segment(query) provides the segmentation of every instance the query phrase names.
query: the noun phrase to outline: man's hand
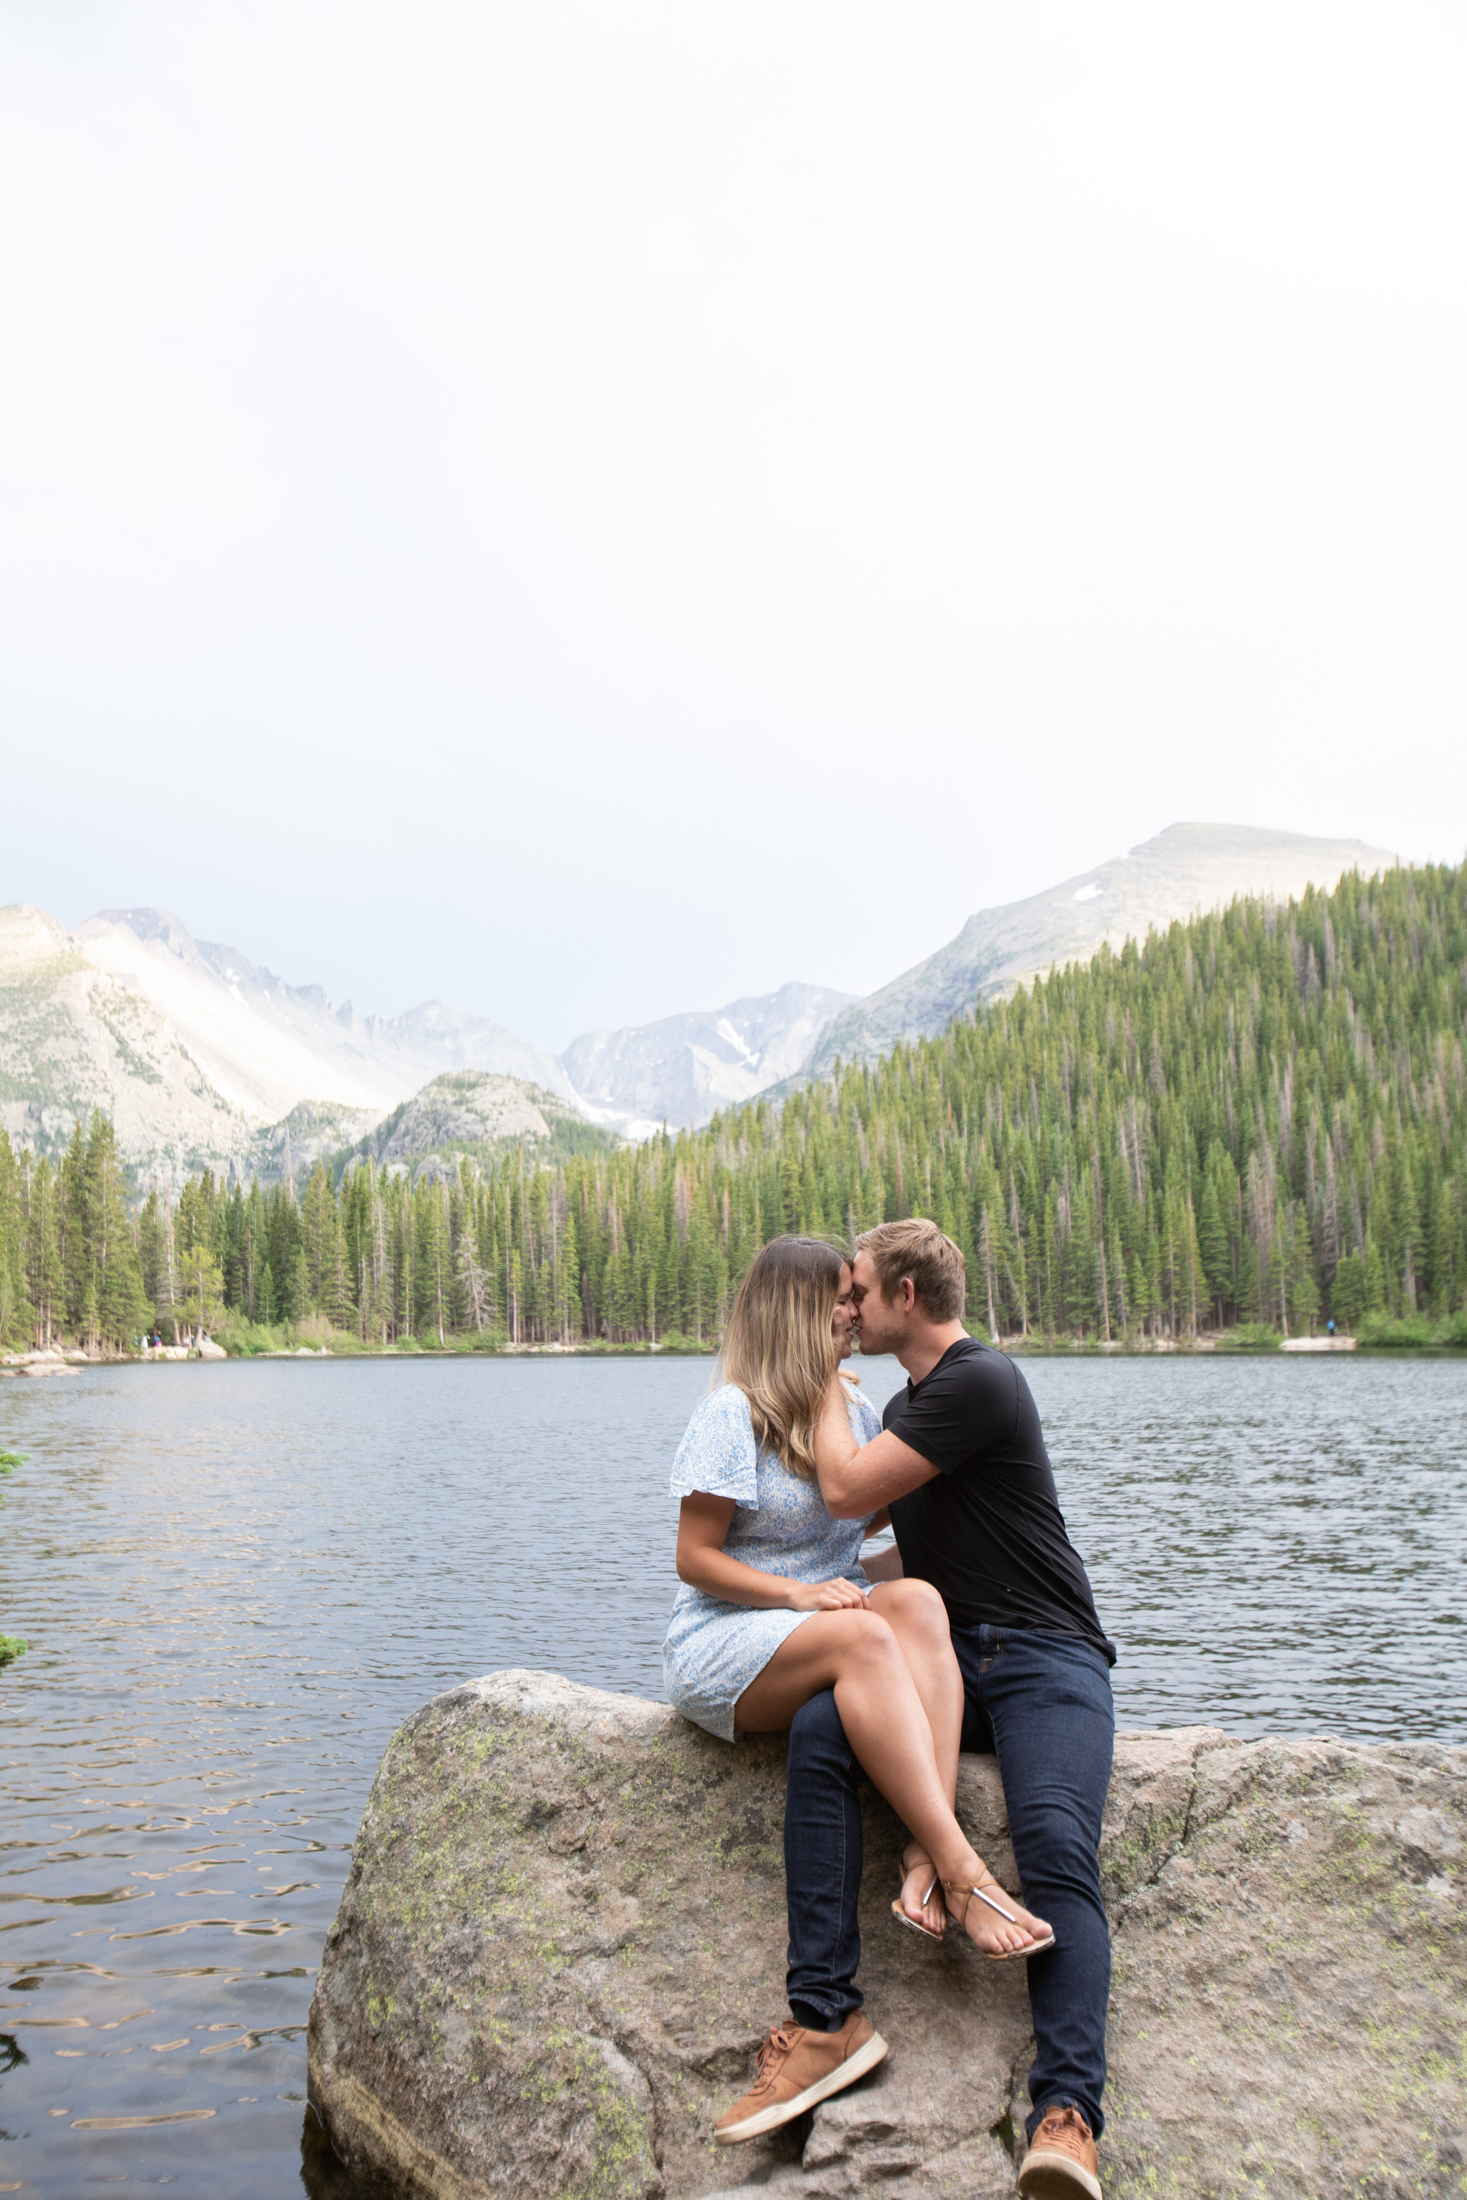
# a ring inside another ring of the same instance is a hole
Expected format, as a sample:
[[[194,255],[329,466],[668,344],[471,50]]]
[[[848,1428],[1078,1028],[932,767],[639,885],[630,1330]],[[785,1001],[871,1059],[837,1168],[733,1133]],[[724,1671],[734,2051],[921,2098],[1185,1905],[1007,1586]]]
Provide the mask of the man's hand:
[[[866,1594],[850,1581],[837,1577],[821,1583],[790,1583],[789,1609],[806,1612],[831,1611],[856,1607],[869,1608]]]
[[[935,1478],[939,1470],[917,1452],[890,1433],[881,1434],[864,1447],[858,1445],[852,1432],[838,1376],[832,1376],[816,1427],[814,1448],[821,1492],[830,1513],[837,1519],[857,1519],[885,1508],[890,1501]]]

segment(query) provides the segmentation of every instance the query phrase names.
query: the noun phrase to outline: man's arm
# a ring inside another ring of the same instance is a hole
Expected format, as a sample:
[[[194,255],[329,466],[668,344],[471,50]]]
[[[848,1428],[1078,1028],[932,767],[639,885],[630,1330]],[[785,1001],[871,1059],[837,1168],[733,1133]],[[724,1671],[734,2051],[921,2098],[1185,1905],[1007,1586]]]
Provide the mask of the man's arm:
[[[935,1478],[939,1471],[922,1455],[887,1431],[863,1447],[856,1444],[837,1377],[827,1390],[815,1436],[815,1457],[821,1491],[828,1509],[835,1518],[856,1519],[877,1512],[893,1500]]]

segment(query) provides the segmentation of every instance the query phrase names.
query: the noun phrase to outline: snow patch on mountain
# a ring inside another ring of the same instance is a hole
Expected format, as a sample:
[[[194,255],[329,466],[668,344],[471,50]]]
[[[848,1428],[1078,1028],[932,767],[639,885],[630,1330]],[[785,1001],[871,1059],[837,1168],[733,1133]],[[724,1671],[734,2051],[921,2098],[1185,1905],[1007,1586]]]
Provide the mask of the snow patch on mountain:
[[[1180,823],[1124,853],[1023,901],[976,912],[954,940],[871,995],[848,1006],[824,1027],[798,1072],[801,1081],[826,1074],[836,1059],[877,1060],[901,1042],[940,1034],[957,1013],[970,1013],[978,1001],[1008,996],[1020,984],[1056,966],[1089,960],[1106,941],[1118,949],[1128,937],[1144,941],[1147,931],[1250,894],[1278,902],[1301,895],[1307,886],[1331,887],[1352,867],[1368,874],[1395,863],[1395,855],[1357,840],[1333,840],[1226,824]]]
[[[647,1137],[661,1125],[696,1127],[788,1077],[805,1057],[823,1025],[853,997],[829,988],[791,982],[770,995],[743,998],[718,1009],[673,1016],[644,1026],[582,1034],[559,1057],[587,1116],[633,1138]]]

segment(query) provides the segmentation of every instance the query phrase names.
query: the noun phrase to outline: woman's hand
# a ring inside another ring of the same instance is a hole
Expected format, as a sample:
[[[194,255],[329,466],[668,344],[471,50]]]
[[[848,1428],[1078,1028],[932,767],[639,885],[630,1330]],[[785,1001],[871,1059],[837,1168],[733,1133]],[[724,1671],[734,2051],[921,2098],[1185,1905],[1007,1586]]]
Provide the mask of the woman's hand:
[[[681,1500],[677,1549],[678,1579],[720,1600],[753,1609],[791,1609],[808,1612],[866,1606],[865,1592],[843,1577],[820,1583],[797,1582],[751,1567],[722,1549],[736,1508],[732,1499],[696,1493]]]
[[[788,1608],[804,1612],[831,1611],[848,1608],[867,1607],[867,1596],[854,1584],[840,1576],[821,1583],[790,1583]]]

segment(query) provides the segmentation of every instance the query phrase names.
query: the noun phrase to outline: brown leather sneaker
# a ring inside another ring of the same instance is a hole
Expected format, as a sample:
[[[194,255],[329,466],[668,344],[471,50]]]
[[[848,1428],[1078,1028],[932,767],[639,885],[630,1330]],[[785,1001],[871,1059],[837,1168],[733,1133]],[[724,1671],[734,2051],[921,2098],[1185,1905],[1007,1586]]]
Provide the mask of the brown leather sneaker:
[[[760,2049],[755,2086],[717,2121],[714,2138],[721,2146],[742,2143],[790,2121],[874,2068],[888,2053],[887,2044],[860,2012],[852,2012],[838,2032],[822,2033],[800,2027],[791,2020],[772,2028]]]
[[[1056,2105],[1047,2111],[1034,2134],[1019,2173],[1019,2191],[1029,2200],[1083,2200],[1103,2200],[1098,2174],[1097,2152],[1091,2129],[1077,2107]]]

